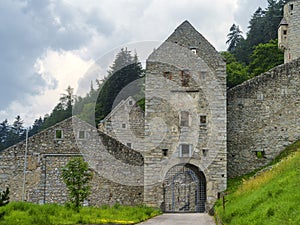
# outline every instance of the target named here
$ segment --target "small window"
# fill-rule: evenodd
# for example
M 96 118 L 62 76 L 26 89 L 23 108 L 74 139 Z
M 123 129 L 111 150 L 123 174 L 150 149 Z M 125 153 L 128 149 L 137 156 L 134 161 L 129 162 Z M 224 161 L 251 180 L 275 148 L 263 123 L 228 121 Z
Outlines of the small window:
M 172 80 L 172 73 L 168 71 L 166 72 L 164 72 L 163 75 L 166 79 Z
M 129 103 L 130 106 L 134 103 L 130 100 Z
M 126 124 L 122 124 L 122 128 L 126 128 Z
M 202 149 L 202 153 L 205 158 L 208 154 L 208 149 Z
M 283 30 L 283 35 L 287 35 L 287 30 Z
M 290 3 L 289 8 L 291 12 L 294 8 L 294 5 L 292 4 L 291 5 Z
M 78 132 L 78 138 L 81 139 L 85 139 L 86 138 L 85 131 L 81 130 Z
M 264 99 L 264 94 L 260 92 L 257 94 L 257 100 L 263 101 Z
M 132 147 L 132 144 L 130 143 L 125 144 L 130 148 Z
M 205 115 L 201 115 L 200 118 L 200 125 L 206 125 L 207 123 L 207 116 Z
M 257 158 L 259 159 L 264 158 L 265 154 L 266 153 L 262 150 L 259 150 L 255 152 Z
M 197 49 L 195 48 L 193 48 L 192 47 L 191 52 L 196 55 L 197 53 Z
M 185 111 L 182 111 L 180 117 L 181 115 L 180 120 L 181 118 L 180 122 L 180 126 L 187 127 L 189 126 L 189 112 Z
M 55 139 L 63 139 L 63 130 L 58 129 L 56 130 L 55 131 Z
M 206 77 L 207 71 L 200 71 L 199 74 L 199 78 L 202 80 L 206 80 Z
M 189 87 L 190 79 L 190 75 L 189 70 L 182 70 L 181 73 L 181 83 L 183 87 Z
M 287 88 L 282 88 L 281 91 L 281 95 L 283 96 L 285 96 L 289 93 L 288 92 Z
M 179 157 L 184 157 L 182 158 L 187 157 L 191 157 L 192 155 L 192 145 L 190 144 L 180 144 L 180 148 Z

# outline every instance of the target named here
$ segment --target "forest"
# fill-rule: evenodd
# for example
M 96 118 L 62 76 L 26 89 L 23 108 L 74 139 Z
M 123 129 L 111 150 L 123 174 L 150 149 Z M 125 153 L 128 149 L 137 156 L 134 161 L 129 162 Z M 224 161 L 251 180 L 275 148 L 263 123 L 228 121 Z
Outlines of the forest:
M 268 4 L 267 9 L 258 8 L 251 17 L 249 22 L 248 31 L 244 34 L 240 29 L 238 24 L 233 24 L 229 29 L 226 43 L 228 47 L 227 51 L 221 52 L 226 61 L 227 87 L 229 89 L 268 70 L 283 63 L 283 53 L 277 48 L 277 29 L 283 15 L 283 5 L 288 1 L 280 0 L 267 0 Z M 84 120 L 92 124 L 96 124 L 106 116 L 111 110 L 115 99 L 119 92 L 127 85 L 136 80 L 144 77 L 144 71 L 136 53 L 132 54 L 127 48 L 122 48 L 116 57 L 107 74 L 103 80 L 91 81 L 90 91 L 83 97 L 74 95 L 72 86 L 67 87 L 66 92 L 61 95 L 59 101 L 50 114 L 44 116 L 36 119 L 31 126 L 27 128 L 29 137 L 75 114 Z M 21 117 L 18 114 L 11 125 L 6 119 L 0 123 L 0 151 L 21 141 L 26 138 L 26 128 Z M 143 85 L 140 85 L 140 93 L 142 93 Z M 140 102 L 143 108 L 143 98 Z M 96 87 L 93 86 L 95 81 Z

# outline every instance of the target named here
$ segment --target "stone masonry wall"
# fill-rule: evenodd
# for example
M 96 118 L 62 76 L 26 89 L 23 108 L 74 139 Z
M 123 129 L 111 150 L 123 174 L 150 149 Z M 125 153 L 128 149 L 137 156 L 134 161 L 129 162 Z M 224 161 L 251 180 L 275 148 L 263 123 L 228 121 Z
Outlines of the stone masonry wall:
M 300 138 L 300 75 L 299 71 L 300 65 L 300 58 L 287 64 L 279 66 L 228 91 L 228 133 L 228 177 L 235 177 L 250 172 L 267 164 L 283 150 L 287 146 Z
M 0 152 L 0 191 L 9 185 L 11 192 L 10 196 L 12 201 L 17 201 L 24 200 L 36 203 L 64 203 L 67 198 L 67 191 L 61 177 L 61 167 L 65 165 L 72 157 L 77 156 L 83 157 L 87 161 L 94 172 L 94 176 L 92 182 L 92 193 L 87 202 L 92 205 L 112 204 L 116 203 L 127 204 L 141 204 L 143 201 L 143 156 L 104 134 L 82 121 L 73 117 L 59 123 L 52 127 L 33 136 L 28 139 L 28 147 L 25 186 L 23 193 L 24 171 L 25 141 L 19 143 L 11 147 Z M 59 139 L 55 137 L 56 130 L 63 130 L 63 138 Z M 81 131 L 81 136 L 79 139 L 79 131 Z

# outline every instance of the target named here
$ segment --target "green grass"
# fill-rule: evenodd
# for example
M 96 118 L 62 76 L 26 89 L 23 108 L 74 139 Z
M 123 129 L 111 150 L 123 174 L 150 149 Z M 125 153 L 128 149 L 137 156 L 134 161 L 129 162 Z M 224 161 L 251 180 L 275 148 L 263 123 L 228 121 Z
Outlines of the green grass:
M 222 200 L 218 200 L 215 207 L 216 213 L 225 225 L 296 225 L 300 224 L 300 140 L 289 147 L 272 162 L 273 168 L 255 177 L 256 178 L 251 177 L 255 172 L 247 175 L 243 177 L 231 180 L 228 184 L 229 188 L 228 189 L 229 195 L 225 196 L 226 201 L 224 210 L 222 206 Z
M 161 214 L 160 210 L 144 206 L 137 206 L 135 207 L 116 205 L 112 207 L 106 206 L 100 208 L 94 207 L 82 207 L 79 212 L 64 206 L 54 204 L 36 205 L 38 204 L 19 202 L 12 202 L 5 206 L 0 208 L 0 215 L 4 213 L 4 215 L 0 220 L 0 225 L 37 225 L 68 224 L 134 224 L 148 219 L 157 215 Z

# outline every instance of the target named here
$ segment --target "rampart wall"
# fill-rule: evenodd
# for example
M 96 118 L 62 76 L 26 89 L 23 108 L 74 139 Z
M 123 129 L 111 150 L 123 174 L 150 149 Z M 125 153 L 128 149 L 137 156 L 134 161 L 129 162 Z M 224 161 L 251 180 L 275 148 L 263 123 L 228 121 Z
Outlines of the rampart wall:
M 287 146 L 300 138 L 300 66 L 300 58 L 289 63 L 278 66 L 265 73 L 229 90 L 227 94 L 227 99 L 228 109 L 227 114 L 228 120 L 227 130 L 228 140 L 227 144 L 228 154 L 228 177 L 235 177 L 250 172 L 267 164 L 283 150 Z

